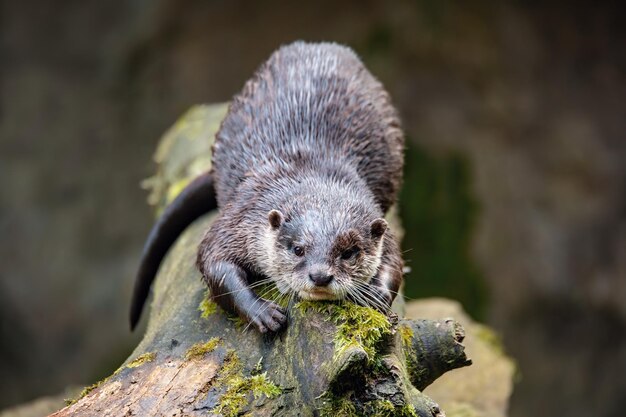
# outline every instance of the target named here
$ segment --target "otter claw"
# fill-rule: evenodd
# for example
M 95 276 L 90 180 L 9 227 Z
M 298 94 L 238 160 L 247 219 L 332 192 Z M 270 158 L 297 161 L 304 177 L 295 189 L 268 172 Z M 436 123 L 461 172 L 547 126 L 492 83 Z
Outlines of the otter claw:
M 283 308 L 271 301 L 266 301 L 261 308 L 261 312 L 256 315 L 252 320 L 254 325 L 260 333 L 265 333 L 269 331 L 276 332 L 284 326 L 286 322 L 286 316 Z

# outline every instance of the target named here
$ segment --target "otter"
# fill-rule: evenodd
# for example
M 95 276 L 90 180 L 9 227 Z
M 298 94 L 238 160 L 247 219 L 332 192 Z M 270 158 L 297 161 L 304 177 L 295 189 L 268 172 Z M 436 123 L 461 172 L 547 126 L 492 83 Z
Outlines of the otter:
M 214 301 L 226 310 L 235 313 L 262 333 L 279 331 L 286 323 L 286 310 L 274 302 L 261 297 L 252 288 L 259 283 L 272 282 L 281 294 L 299 299 L 322 300 L 347 299 L 385 311 L 389 309 L 402 281 L 403 263 L 399 247 L 383 216 L 396 200 L 402 177 L 404 138 L 397 113 L 388 94 L 350 48 L 332 43 L 307 43 L 299 41 L 280 48 L 262 65 L 234 98 L 217 134 L 213 148 L 211 171 L 192 182 L 165 211 L 150 233 L 142 256 L 131 311 L 131 328 L 135 327 L 160 262 L 175 239 L 193 220 L 217 205 L 219 212 L 198 247 L 197 265 Z

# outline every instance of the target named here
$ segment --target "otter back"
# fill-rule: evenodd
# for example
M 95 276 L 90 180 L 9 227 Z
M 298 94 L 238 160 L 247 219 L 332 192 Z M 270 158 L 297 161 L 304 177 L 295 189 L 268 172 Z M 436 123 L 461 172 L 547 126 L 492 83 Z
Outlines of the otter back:
M 266 166 L 271 169 L 294 166 L 302 160 L 316 160 L 351 166 L 367 184 L 384 213 L 395 200 L 401 181 L 403 158 L 403 137 L 395 110 L 392 106 L 388 95 L 379 82 L 367 71 L 357 56 L 348 48 L 336 44 L 324 43 L 314 45 L 297 42 L 277 50 L 246 84 L 243 90 L 231 103 L 230 110 L 217 136 L 213 154 L 213 168 L 219 207 L 223 207 L 231 200 L 236 189 L 243 179 Z

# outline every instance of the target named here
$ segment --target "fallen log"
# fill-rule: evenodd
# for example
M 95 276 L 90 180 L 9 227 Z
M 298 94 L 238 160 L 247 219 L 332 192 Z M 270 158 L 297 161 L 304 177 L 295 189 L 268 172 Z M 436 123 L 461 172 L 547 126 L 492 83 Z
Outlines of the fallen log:
M 471 364 L 461 344 L 464 337 L 463 328 L 453 320 L 415 320 L 399 319 L 396 313 L 385 314 L 346 302 L 296 302 L 289 305 L 289 324 L 284 332 L 272 336 L 262 335 L 224 312 L 209 299 L 194 262 L 197 246 L 212 216 L 207 216 L 194 224 L 180 237 L 166 258 L 154 283 L 152 304 L 145 336 L 128 360 L 110 377 L 85 389 L 80 397 L 52 416 L 96 415 L 103 416 L 136 416 L 256 415 L 265 416 L 334 415 L 445 416 L 436 403 L 421 392 L 444 372 Z M 163 139 L 157 151 L 158 174 L 146 183 L 152 188 L 151 202 L 162 209 L 193 177 L 209 168 L 209 151 L 213 137 L 225 112 L 225 105 L 197 107 L 180 120 Z M 402 313 L 401 296 L 393 310 Z

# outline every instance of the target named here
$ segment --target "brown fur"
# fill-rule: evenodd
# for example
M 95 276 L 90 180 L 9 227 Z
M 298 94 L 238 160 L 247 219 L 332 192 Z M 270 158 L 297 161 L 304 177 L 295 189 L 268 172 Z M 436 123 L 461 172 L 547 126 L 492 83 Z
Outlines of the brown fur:
M 383 309 L 388 308 L 396 294 L 402 278 L 402 261 L 397 244 L 381 217 L 395 201 L 401 182 L 403 154 L 403 137 L 397 115 L 386 92 L 350 49 L 334 44 L 309 44 L 298 42 L 277 50 L 234 99 L 218 133 L 213 155 L 213 177 L 215 182 L 220 215 L 208 231 L 199 248 L 198 265 L 215 301 L 225 308 L 236 312 L 262 332 L 278 330 L 285 322 L 284 310 L 272 302 L 259 298 L 249 287 L 254 281 L 271 278 L 281 291 L 302 297 L 351 298 Z M 342 259 L 341 254 L 352 247 L 359 249 L 350 259 Z

